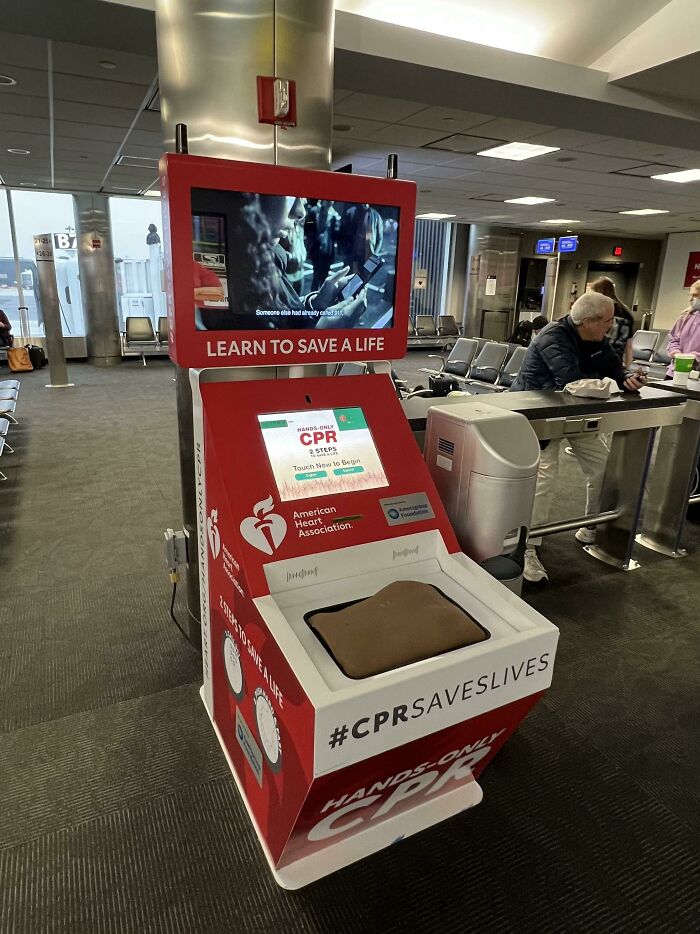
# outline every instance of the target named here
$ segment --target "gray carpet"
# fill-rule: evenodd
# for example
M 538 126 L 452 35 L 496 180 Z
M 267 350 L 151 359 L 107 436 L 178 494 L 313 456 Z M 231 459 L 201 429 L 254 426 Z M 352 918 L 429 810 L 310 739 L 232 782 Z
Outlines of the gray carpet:
M 199 658 L 168 617 L 170 589 L 161 554 L 162 530 L 180 523 L 173 371 L 166 361 L 129 362 L 111 371 L 72 365 L 73 390 L 47 391 L 46 372 L 22 375 L 18 426 L 10 432 L 17 453 L 1 457 L 8 481 L 0 485 L 0 773 L 0 931 L 4 934 L 163 934 L 237 932 L 521 932 L 688 932 L 697 930 L 700 911 L 698 702 L 700 663 L 697 577 L 700 530 L 689 527 L 690 558 L 677 562 L 643 552 L 644 568 L 626 575 L 592 561 L 568 534 L 548 539 L 543 552 L 552 583 L 529 591 L 526 598 L 562 628 L 554 687 L 483 776 L 485 800 L 481 806 L 295 894 L 278 890 L 270 876 L 198 696 Z M 573 459 L 562 471 L 567 502 L 581 498 L 581 479 Z M 396 367 L 409 377 L 426 358 L 414 354 Z

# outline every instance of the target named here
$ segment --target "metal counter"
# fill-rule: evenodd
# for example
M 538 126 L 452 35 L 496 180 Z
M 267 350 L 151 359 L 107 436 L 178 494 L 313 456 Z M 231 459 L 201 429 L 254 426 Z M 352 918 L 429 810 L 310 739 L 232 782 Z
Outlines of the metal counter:
M 511 392 L 472 396 L 457 396 L 434 399 L 416 398 L 403 401 L 402 405 L 419 445 L 423 447 L 428 411 L 432 406 L 485 402 L 490 406 L 518 412 L 526 416 L 540 441 L 555 440 L 588 432 L 612 433 L 612 444 L 601 495 L 601 514 L 591 523 L 598 527 L 595 545 L 586 546 L 585 550 L 598 559 L 626 571 L 639 567 L 631 555 L 640 523 L 642 503 L 657 429 L 682 426 L 686 395 L 654 387 L 645 387 L 638 393 L 625 393 L 606 400 L 576 397 L 564 392 L 550 391 Z M 585 524 L 584 517 L 578 517 L 537 530 L 531 529 L 531 534 L 548 534 Z
M 681 544 L 689 502 L 696 482 L 700 445 L 700 382 L 692 381 L 685 387 L 673 385 L 671 381 L 660 382 L 658 386 L 684 400 L 684 418 L 681 423 L 663 427 L 659 434 L 653 465 L 648 483 L 640 533 L 636 540 L 643 546 L 670 557 L 684 557 L 687 553 Z

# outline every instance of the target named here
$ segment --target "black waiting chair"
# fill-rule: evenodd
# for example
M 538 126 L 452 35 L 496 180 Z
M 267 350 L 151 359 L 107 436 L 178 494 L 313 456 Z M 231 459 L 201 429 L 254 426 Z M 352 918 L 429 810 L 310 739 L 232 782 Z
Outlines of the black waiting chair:
M 660 334 L 656 331 L 638 330 L 634 335 L 632 339 L 633 355 L 633 360 L 639 362 L 650 362 L 659 340 Z
M 146 366 L 145 355 L 146 350 L 157 350 L 158 343 L 150 317 L 144 316 L 130 316 L 126 318 L 125 327 L 122 337 L 122 355 L 134 354 L 140 355 L 144 366 Z
M 469 373 L 469 382 L 494 387 L 497 382 L 502 369 L 509 352 L 508 345 L 489 341 L 485 343 L 475 358 Z
M 450 375 L 459 378 L 467 378 L 477 350 L 477 340 L 469 338 L 458 338 L 447 359 L 441 355 L 433 354 L 428 355 L 430 359 L 436 359 L 441 361 L 441 366 L 439 370 L 428 367 L 420 368 L 420 372 L 435 376 Z
M 516 346 L 510 355 L 506 360 L 497 382 L 497 388 L 500 390 L 509 390 L 519 373 L 527 352 L 527 348 L 520 346 Z
M 167 316 L 162 316 L 158 318 L 157 329 L 157 339 L 159 344 L 167 346 L 169 335 L 169 324 Z

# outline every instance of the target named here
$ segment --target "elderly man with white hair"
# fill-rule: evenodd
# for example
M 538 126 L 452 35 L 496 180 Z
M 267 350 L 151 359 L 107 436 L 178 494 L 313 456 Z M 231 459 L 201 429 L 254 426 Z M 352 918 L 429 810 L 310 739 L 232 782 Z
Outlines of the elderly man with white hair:
M 546 326 L 528 350 L 520 372 L 510 391 L 531 390 L 559 390 L 579 379 L 612 377 L 623 390 L 638 391 L 646 381 L 641 370 L 631 374 L 626 372 L 619 357 L 605 338 L 614 320 L 614 303 L 609 297 L 590 291 L 574 302 L 569 315 Z M 586 478 L 587 490 L 585 514 L 590 515 L 600 512 L 600 498 L 609 450 L 603 438 L 597 433 L 571 436 L 568 440 Z M 532 519 L 533 528 L 548 522 L 551 501 L 558 474 L 560 440 L 543 442 Z M 525 555 L 524 578 L 533 583 L 549 579 L 536 551 L 539 541 L 530 540 Z M 576 531 L 576 539 L 590 545 L 595 539 L 595 529 L 584 527 Z

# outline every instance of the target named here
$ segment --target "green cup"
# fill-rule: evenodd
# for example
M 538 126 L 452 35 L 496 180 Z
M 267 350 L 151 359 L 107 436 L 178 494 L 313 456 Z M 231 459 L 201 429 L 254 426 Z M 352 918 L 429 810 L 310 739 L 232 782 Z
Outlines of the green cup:
M 674 358 L 674 369 L 673 382 L 680 385 L 686 385 L 688 381 L 690 372 L 692 371 L 695 361 L 695 354 L 677 354 Z

